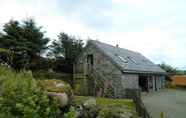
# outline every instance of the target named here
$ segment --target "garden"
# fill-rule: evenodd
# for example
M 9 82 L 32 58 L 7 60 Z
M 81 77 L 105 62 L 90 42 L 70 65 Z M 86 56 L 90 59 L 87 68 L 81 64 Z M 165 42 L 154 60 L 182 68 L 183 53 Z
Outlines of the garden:
M 137 114 L 135 110 L 135 106 L 132 100 L 124 99 L 115 99 L 99 98 L 84 96 L 78 96 L 74 95 L 71 87 L 68 83 L 61 80 L 51 79 L 44 79 L 34 78 L 31 71 L 27 71 L 17 72 L 16 71 L 4 66 L 0 66 L 0 118 L 59 118 L 137 118 Z

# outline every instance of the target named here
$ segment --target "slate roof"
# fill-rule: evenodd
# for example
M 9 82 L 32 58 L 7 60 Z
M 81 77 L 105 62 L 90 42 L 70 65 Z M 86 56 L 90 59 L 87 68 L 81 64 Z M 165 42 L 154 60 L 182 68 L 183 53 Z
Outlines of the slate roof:
M 162 74 L 166 74 L 166 72 L 158 66 L 156 65 L 148 59 L 141 54 L 137 52 L 132 51 L 122 48 L 121 48 L 107 44 L 101 42 L 96 40 L 90 40 L 88 43 L 92 44 L 101 51 L 104 55 L 110 59 L 113 64 L 114 64 L 120 69 L 124 72 L 129 73 L 147 73 Z

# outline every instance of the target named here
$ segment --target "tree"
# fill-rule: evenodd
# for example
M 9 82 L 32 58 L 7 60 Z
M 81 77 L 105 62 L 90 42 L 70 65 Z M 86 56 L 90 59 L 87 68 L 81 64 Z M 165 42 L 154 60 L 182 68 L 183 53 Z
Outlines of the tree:
M 176 74 L 177 73 L 177 69 L 167 64 L 163 63 L 158 65 L 168 73 L 171 74 Z
M 60 33 L 58 36 L 58 40 L 54 40 L 52 43 L 51 48 L 52 52 L 54 55 L 56 59 L 60 60 L 64 60 L 67 65 L 68 65 L 69 71 L 70 72 L 72 73 L 73 71 L 73 64 L 78 55 L 80 54 L 83 48 L 83 41 L 80 39 L 78 39 L 74 37 L 67 35 L 69 34 L 64 33 Z
M 20 23 L 20 22 L 15 20 L 11 20 L 7 23 L 4 25 L 3 30 L 4 31 L 1 35 L 0 40 L 0 48 L 9 49 L 14 53 L 13 65 L 12 65 L 14 68 L 19 70 L 20 69 L 27 67 L 32 68 L 34 64 L 35 66 L 36 64 L 38 59 L 43 52 L 47 47 L 47 43 L 49 42 L 49 39 L 44 37 L 44 32 L 41 31 L 42 27 L 40 27 L 36 26 L 36 24 L 33 19 L 28 19 L 24 21 Z

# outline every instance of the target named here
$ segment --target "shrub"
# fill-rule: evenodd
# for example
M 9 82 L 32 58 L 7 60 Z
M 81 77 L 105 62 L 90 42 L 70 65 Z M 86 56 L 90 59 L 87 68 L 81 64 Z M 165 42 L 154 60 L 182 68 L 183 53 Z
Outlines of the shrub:
M 13 57 L 13 53 L 10 51 L 6 49 L 0 48 L 0 63 L 6 63 L 10 65 L 12 62 Z
M 36 71 L 38 72 L 34 71 L 33 73 L 33 77 L 38 80 L 43 80 L 44 78 L 44 80 L 48 79 L 52 79 L 61 80 L 68 83 L 71 83 L 72 75 L 67 73 L 60 73 L 54 72 L 54 71 L 50 69 L 51 70 L 46 71 L 42 70 Z
M 64 114 L 64 118 L 77 118 L 77 112 L 76 112 L 74 107 L 70 107 L 69 112 L 68 112 Z
M 28 73 L 24 72 L 18 73 L 6 68 L 2 67 L 0 67 L 0 117 L 3 118 L 51 118 L 56 118 L 59 112 L 59 110 L 56 104 L 55 100 L 49 100 L 49 99 L 43 90 L 38 86 L 36 81 L 33 78 L 31 73 Z

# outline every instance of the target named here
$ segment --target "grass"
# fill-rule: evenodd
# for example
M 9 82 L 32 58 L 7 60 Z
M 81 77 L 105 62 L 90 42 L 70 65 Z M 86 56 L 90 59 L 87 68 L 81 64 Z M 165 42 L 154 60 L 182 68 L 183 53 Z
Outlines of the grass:
M 96 101 L 96 106 L 94 106 L 94 109 L 98 109 L 96 110 L 98 115 L 97 118 L 120 118 L 124 115 L 125 117 L 138 118 L 138 114 L 137 114 L 135 109 L 135 105 L 133 101 L 129 99 L 114 99 L 104 98 L 100 98 L 85 96 L 74 96 L 73 103 L 72 101 L 73 106 L 75 106 L 84 105 L 82 104 L 86 102 L 84 101 L 91 99 L 89 98 L 94 98 Z
M 135 108 L 135 105 L 133 101 L 129 99 L 116 99 L 100 98 L 95 98 L 96 100 L 96 104 L 101 107 L 112 106 L 116 107 L 120 107 L 124 106 L 131 110 Z M 82 96 L 74 96 L 73 104 L 79 105 L 82 104 L 87 100 L 91 98 L 92 98 L 94 97 Z

